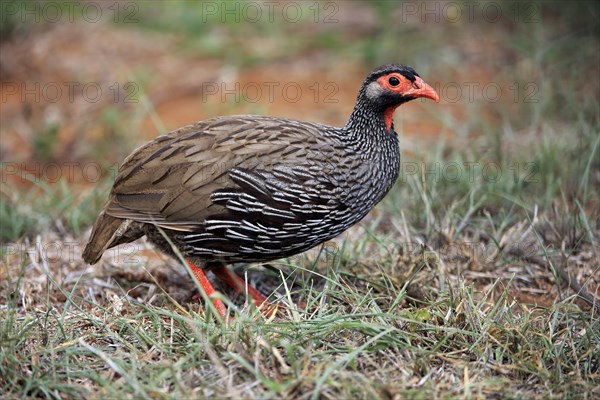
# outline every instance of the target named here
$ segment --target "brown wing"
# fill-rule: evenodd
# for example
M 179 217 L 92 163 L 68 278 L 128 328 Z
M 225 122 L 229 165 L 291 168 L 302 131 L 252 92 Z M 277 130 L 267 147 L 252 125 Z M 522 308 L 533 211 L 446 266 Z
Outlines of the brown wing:
M 295 157 L 301 161 L 308 142 L 315 142 L 324 127 L 317 124 L 299 124 L 295 121 L 277 120 L 276 124 L 272 118 L 253 116 L 234 116 L 212 119 L 194 124 L 160 137 L 138 149 L 126 159 L 119 172 L 106 208 L 106 214 L 113 217 L 154 224 L 164 228 L 182 231 L 192 231 L 200 227 L 208 216 L 221 214 L 226 211 L 225 206 L 211 202 L 210 196 L 217 190 L 235 186 L 227 174 L 232 168 L 263 169 L 271 166 L 283 156 L 288 161 Z

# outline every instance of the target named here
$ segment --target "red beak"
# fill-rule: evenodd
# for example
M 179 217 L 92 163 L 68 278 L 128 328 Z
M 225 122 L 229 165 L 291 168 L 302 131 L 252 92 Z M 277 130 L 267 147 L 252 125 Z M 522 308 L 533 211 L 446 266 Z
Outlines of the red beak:
M 412 88 L 408 90 L 403 93 L 404 96 L 412 96 L 416 98 L 427 98 L 435 101 L 436 102 L 440 102 L 440 98 L 438 94 L 431 86 L 426 83 L 419 77 L 415 77 L 416 79 L 412 84 Z

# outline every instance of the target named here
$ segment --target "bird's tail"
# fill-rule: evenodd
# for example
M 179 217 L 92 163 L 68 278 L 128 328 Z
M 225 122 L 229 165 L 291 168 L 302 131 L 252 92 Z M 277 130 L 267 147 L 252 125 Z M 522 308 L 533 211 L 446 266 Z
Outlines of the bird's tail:
M 127 242 L 133 240 L 121 240 L 128 229 L 130 221 L 120 218 L 113 217 L 106 214 L 104 210 L 98 218 L 92 230 L 90 237 L 82 254 L 84 261 L 90 264 L 96 264 L 102 255 L 107 249 L 115 246 L 121 243 Z M 144 236 L 141 233 L 138 237 Z

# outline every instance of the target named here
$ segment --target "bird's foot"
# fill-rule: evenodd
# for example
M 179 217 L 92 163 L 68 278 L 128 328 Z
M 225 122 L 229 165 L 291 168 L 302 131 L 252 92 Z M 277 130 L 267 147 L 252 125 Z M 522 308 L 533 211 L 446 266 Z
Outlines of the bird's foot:
M 218 265 L 211 269 L 215 276 L 223 282 L 234 289 L 236 293 L 245 295 L 251 299 L 256 307 L 260 309 L 262 315 L 267 318 L 281 317 L 284 310 L 289 309 L 289 306 L 281 302 L 277 303 L 269 302 L 265 296 L 252 286 L 248 285 L 246 281 L 234 272 L 230 270 L 224 265 Z M 198 267 L 191 262 L 187 261 L 190 268 L 194 274 L 206 296 L 210 298 L 216 291 L 208 280 L 202 268 Z M 228 311 L 223 302 L 219 299 L 213 298 L 212 301 L 214 307 L 221 318 L 228 319 Z M 204 295 L 201 293 L 192 297 L 192 300 L 204 300 Z M 297 305 L 301 308 L 305 308 L 305 304 L 301 303 Z
M 186 260 L 189 267 L 200 285 L 201 290 L 203 291 L 205 296 L 209 298 L 215 294 L 216 292 L 214 288 L 206 276 L 203 269 L 197 266 L 188 260 Z M 227 319 L 227 309 L 225 305 L 221 300 L 216 298 L 212 298 L 212 303 L 218 315 L 223 319 Z M 198 294 L 193 297 L 193 300 L 204 299 L 203 294 Z

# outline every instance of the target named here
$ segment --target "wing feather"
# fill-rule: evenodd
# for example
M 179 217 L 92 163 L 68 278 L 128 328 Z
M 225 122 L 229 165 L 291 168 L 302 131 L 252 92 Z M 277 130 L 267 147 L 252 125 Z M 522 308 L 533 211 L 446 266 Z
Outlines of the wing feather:
M 234 116 L 203 121 L 180 129 L 160 137 L 136 150 L 123 164 L 116 179 L 106 211 L 109 216 L 158 225 L 164 228 L 182 231 L 193 231 L 203 227 L 207 219 L 219 217 L 237 212 L 263 212 L 273 224 L 281 224 L 294 216 L 290 208 L 290 201 L 278 201 L 286 196 L 273 189 L 283 186 L 275 182 L 280 178 L 269 172 L 290 165 L 293 170 L 285 175 L 286 179 L 293 179 L 301 183 L 315 177 L 310 174 L 295 170 L 295 166 L 301 164 L 306 154 L 305 146 L 318 141 L 320 130 L 330 128 L 319 124 L 300 124 L 294 121 L 278 120 L 276 130 L 272 118 L 253 116 Z M 236 193 L 236 198 L 213 202 L 212 193 L 229 192 Z M 248 200 L 238 199 L 241 192 L 247 193 L 265 206 L 261 211 Z M 328 152 L 322 152 L 323 164 L 327 163 Z M 300 212 L 296 221 L 306 217 Z M 231 200 L 231 209 L 226 205 Z M 266 171 L 262 175 L 255 171 Z

